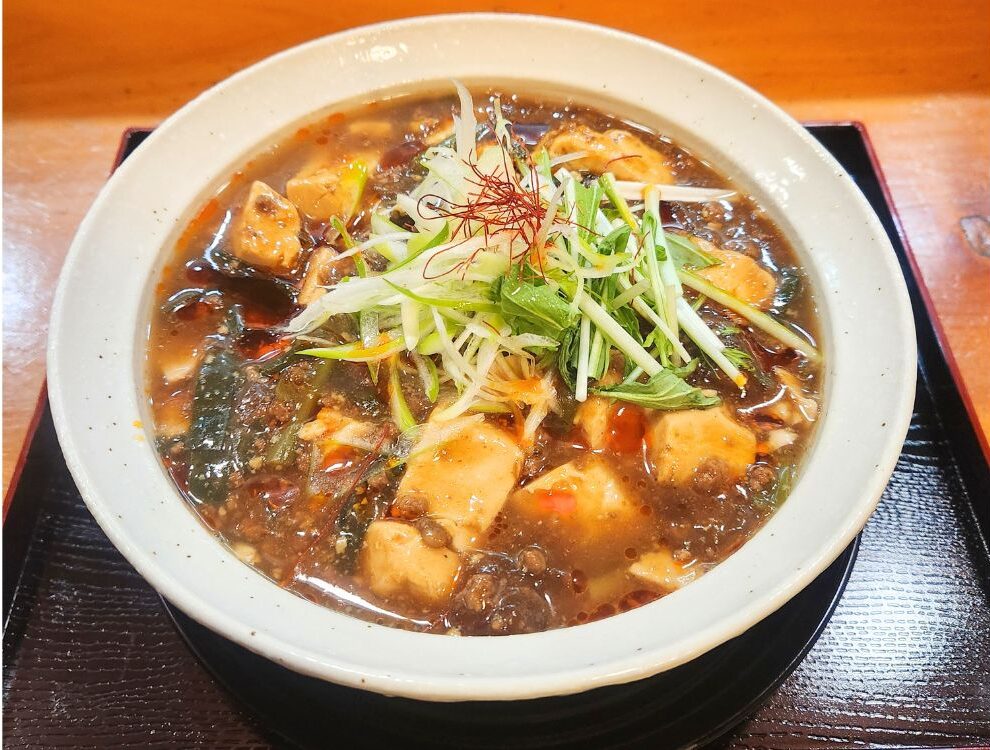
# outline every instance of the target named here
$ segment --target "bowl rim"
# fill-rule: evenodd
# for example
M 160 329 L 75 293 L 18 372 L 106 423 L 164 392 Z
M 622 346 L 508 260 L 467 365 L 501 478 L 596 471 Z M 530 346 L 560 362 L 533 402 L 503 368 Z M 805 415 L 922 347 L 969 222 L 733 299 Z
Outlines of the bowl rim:
M 889 313 L 898 327 L 890 337 L 896 360 L 909 366 L 910 374 L 901 372 L 889 404 L 889 426 L 875 456 L 875 470 L 860 491 L 858 502 L 828 539 L 819 543 L 805 565 L 774 588 L 753 597 L 744 607 L 701 633 L 675 639 L 677 650 L 670 645 L 626 653 L 624 658 L 605 657 L 603 661 L 550 670 L 527 672 L 521 661 L 513 673 L 487 674 L 443 673 L 405 664 L 402 669 L 371 668 L 336 656 L 316 656 L 267 631 L 248 632 L 241 617 L 191 591 L 146 550 L 134 544 L 125 522 L 104 503 L 105 481 L 96 477 L 82 454 L 85 440 L 73 424 L 73 409 L 81 408 L 69 400 L 67 383 L 74 370 L 59 337 L 74 313 L 68 304 L 91 235 L 110 209 L 111 197 L 133 171 L 136 162 L 114 174 L 101 191 L 79 229 L 66 258 L 52 308 L 48 357 L 51 408 L 66 462 L 88 507 L 104 531 L 135 568 L 162 594 L 196 620 L 236 642 L 297 671 L 351 686 L 396 695 L 435 700 L 512 699 L 569 693 L 646 676 L 676 666 L 732 638 L 772 612 L 806 586 L 840 554 L 873 512 L 898 457 L 912 414 L 916 359 L 913 320 L 904 281 L 884 229 L 864 198 L 832 156 L 797 123 L 769 100 L 711 65 L 652 40 L 589 23 L 536 15 L 500 13 L 458 13 L 416 17 L 367 25 L 321 37 L 263 59 L 205 91 L 165 120 L 140 148 L 150 154 L 185 118 L 237 85 L 289 59 L 326 46 L 360 45 L 365 36 L 410 34 L 437 24 L 483 23 L 535 27 L 554 33 L 579 33 L 624 47 L 645 47 L 711 79 L 740 98 L 802 142 L 805 153 L 834 171 L 839 179 L 835 189 L 872 231 L 893 306 Z M 577 632 L 591 640 L 616 635 L 621 629 L 608 625 L 632 620 L 632 612 L 577 627 L 519 636 L 460 638 L 408 633 L 370 624 L 368 639 L 418 644 L 437 637 L 452 644 L 442 650 L 457 659 L 479 655 L 481 646 L 511 656 L 532 655 L 559 642 L 573 642 Z M 676 599 L 714 574 L 656 603 Z M 464 641 L 477 643 L 479 648 L 454 645 Z M 499 643 L 520 645 L 519 654 Z M 143 370 L 143 362 L 131 362 L 131 366 Z M 766 533 L 774 518 L 754 539 Z M 728 566 L 738 553 L 715 570 Z

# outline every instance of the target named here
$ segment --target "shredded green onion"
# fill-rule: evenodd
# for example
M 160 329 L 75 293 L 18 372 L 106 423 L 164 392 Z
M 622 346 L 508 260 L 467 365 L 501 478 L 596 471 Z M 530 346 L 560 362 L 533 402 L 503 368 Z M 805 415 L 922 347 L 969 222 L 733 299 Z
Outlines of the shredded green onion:
M 399 379 L 399 355 L 404 351 L 418 373 L 428 400 L 437 403 L 442 382 L 457 396 L 434 413 L 441 420 L 476 411 L 518 412 L 520 404 L 530 407 L 525 430 L 531 435 L 548 409 L 549 400 L 536 405 L 506 396 L 491 385 L 500 379 L 546 377 L 542 369 L 553 362 L 579 402 L 594 393 L 660 408 L 689 408 L 712 400 L 687 382 L 696 348 L 741 389 L 746 385 L 746 353 L 726 346 L 728 331 L 712 329 L 697 310 L 706 301 L 725 307 L 814 361 L 821 358 L 813 343 L 778 320 L 708 282 L 694 271 L 720 262 L 687 236 L 663 231 L 660 201 L 722 200 L 732 196 L 729 190 L 618 181 L 610 171 L 591 179 L 568 171 L 542 149 L 528 155 L 513 139 L 499 102 L 495 102 L 493 146 L 478 149 L 479 128 L 468 90 L 456 84 L 461 107 L 451 139 L 425 149 L 416 160 L 424 169 L 421 182 L 371 214 L 369 234 L 356 242 L 339 216 L 330 219 L 357 271 L 330 287 L 287 324 L 287 331 L 300 336 L 315 332 L 334 315 L 353 315 L 357 322 L 358 342 L 301 350 L 300 355 L 367 363 L 374 379 L 383 360 L 388 361 L 388 394 L 394 421 L 406 434 L 415 424 Z M 625 378 L 617 387 L 601 385 L 616 351 L 624 358 Z M 375 272 L 377 253 L 388 261 L 387 271 Z M 692 303 L 683 296 L 685 285 L 700 295 Z M 501 200 L 511 200 L 512 211 L 501 211 Z

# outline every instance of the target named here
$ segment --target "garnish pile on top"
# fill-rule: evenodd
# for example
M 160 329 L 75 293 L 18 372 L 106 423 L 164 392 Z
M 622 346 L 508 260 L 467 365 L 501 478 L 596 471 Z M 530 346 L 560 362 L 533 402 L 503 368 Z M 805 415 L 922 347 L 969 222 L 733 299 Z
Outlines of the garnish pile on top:
M 692 346 L 741 388 L 746 384 L 740 353 L 725 344 L 682 294 L 685 286 L 813 360 L 820 356 L 809 341 L 757 307 L 715 285 L 700 272 L 721 260 L 691 238 L 663 230 L 659 205 L 664 200 L 704 202 L 731 198 L 731 191 L 667 184 L 670 176 L 642 169 L 644 180 L 618 181 L 608 161 L 598 177 L 577 170 L 598 171 L 594 147 L 551 156 L 544 147 L 531 151 L 515 138 L 496 98 L 490 138 L 479 144 L 474 106 L 468 91 L 458 83 L 461 116 L 454 116 L 454 143 L 430 146 L 419 159 L 426 174 L 414 189 L 372 215 L 369 237 L 355 244 L 340 227 L 349 248 L 337 256 L 355 258 L 358 273 L 329 287 L 288 324 L 291 333 L 320 343 L 320 329 L 332 315 L 357 315 L 360 340 L 306 349 L 300 353 L 324 358 L 374 363 L 408 351 L 432 400 L 436 400 L 440 383 L 450 380 L 458 395 L 434 417 L 447 420 L 466 412 L 529 407 L 524 429 L 529 439 L 556 401 L 554 369 L 580 402 L 591 392 L 657 409 L 697 408 L 718 404 L 718 397 L 685 381 L 697 362 L 687 347 Z M 603 383 L 615 351 L 625 364 L 620 382 Z M 371 253 L 384 257 L 378 264 L 364 262 Z M 630 163 L 643 158 L 632 152 Z

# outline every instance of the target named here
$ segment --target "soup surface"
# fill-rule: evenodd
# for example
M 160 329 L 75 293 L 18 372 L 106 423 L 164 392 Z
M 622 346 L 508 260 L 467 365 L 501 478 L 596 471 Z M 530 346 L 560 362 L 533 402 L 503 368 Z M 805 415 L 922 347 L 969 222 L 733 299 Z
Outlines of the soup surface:
M 649 129 L 571 102 L 460 88 L 457 94 L 400 98 L 328 115 L 246 163 L 188 225 L 161 277 L 149 340 L 148 386 L 162 461 L 191 506 L 240 559 L 299 595 L 362 619 L 414 630 L 467 635 L 523 633 L 578 624 L 643 605 L 693 581 L 741 546 L 784 501 L 820 410 L 821 377 L 813 294 L 787 241 L 758 206 L 699 157 Z

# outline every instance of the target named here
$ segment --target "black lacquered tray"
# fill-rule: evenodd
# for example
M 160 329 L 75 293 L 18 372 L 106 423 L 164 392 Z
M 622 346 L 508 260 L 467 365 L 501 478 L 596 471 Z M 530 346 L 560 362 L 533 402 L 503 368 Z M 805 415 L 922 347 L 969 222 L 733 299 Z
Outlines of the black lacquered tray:
M 64 466 L 47 412 L 43 414 L 4 524 L 4 735 L 9 747 L 328 747 L 674 747 L 713 743 L 715 747 L 938 746 L 990 744 L 990 555 L 986 544 L 990 512 L 990 470 L 947 364 L 862 131 L 853 125 L 811 126 L 810 130 L 851 172 L 879 214 L 897 249 L 911 292 L 919 334 L 920 368 L 915 414 L 904 452 L 876 513 L 856 543 L 798 597 L 747 633 L 683 667 L 652 679 L 563 698 L 516 703 L 443 705 L 384 698 L 299 677 L 243 650 L 174 612 L 176 628 L 155 594 L 111 546 L 84 507 Z M 144 131 L 128 132 L 123 155 L 143 139 Z

